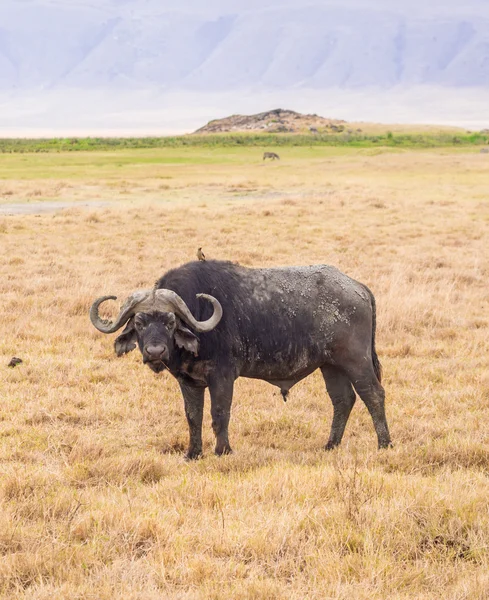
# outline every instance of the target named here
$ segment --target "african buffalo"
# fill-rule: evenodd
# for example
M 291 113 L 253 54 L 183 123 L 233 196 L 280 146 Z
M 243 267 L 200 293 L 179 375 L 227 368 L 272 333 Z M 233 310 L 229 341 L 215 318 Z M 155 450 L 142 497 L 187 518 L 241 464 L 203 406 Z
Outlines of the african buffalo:
M 187 458 L 196 458 L 202 454 L 202 425 L 205 387 L 210 390 L 212 423 L 216 439 L 215 453 L 219 455 L 231 452 L 228 431 L 234 383 L 239 376 L 264 380 L 280 388 L 285 401 L 290 387 L 320 368 L 335 410 L 327 450 L 340 444 L 346 424 L 355 401 L 355 390 L 365 403 L 372 417 L 380 448 L 389 447 L 391 443 L 384 407 L 384 390 L 381 384 L 381 368 L 375 349 L 376 310 L 374 296 L 368 288 L 331 266 L 321 265 L 313 266 L 251 269 L 229 262 L 213 261 L 191 262 L 168 272 L 157 281 L 153 289 L 136 292 L 127 298 L 115 322 L 100 319 L 99 305 L 116 296 L 103 296 L 95 301 L 90 310 L 91 323 L 102 333 L 112 333 L 127 325 L 115 341 L 115 351 L 119 356 L 132 350 L 138 345 L 145 362 L 156 374 L 166 369 L 178 380 L 183 395 L 190 436 Z

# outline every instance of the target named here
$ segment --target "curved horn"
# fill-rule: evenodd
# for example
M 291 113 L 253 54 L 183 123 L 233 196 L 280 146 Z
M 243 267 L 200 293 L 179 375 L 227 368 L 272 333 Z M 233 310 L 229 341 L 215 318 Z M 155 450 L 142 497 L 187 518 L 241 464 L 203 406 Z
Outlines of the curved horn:
M 129 319 L 133 315 L 137 312 L 142 312 L 153 309 L 153 297 L 152 299 L 153 290 L 141 290 L 130 295 L 126 300 L 121 308 L 120 312 L 114 322 L 104 319 L 99 316 L 99 306 L 107 300 L 116 300 L 117 296 L 103 296 L 94 301 L 90 309 L 90 319 L 95 328 L 102 332 L 107 334 L 115 332 L 123 326 Z
M 208 332 L 214 329 L 221 320 L 223 312 L 220 302 L 213 296 L 205 294 L 197 294 L 197 298 L 203 298 L 209 301 L 214 306 L 214 311 L 211 317 L 205 321 L 197 321 L 190 311 L 184 300 L 172 290 L 164 289 L 159 289 L 155 291 L 155 310 L 159 310 L 168 311 L 169 308 L 189 325 L 197 332 Z

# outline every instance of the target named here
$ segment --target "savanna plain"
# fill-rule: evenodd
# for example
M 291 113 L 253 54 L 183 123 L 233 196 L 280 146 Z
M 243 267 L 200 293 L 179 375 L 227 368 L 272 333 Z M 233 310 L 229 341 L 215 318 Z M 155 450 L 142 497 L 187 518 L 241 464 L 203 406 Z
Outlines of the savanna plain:
M 32 600 L 156 600 L 451 599 L 489 599 L 489 155 L 464 147 L 424 150 L 280 147 L 281 161 L 262 162 L 263 148 L 192 148 L 2 155 L 0 159 L 0 383 L 0 598 Z M 143 365 L 138 350 L 117 359 L 112 338 L 93 329 L 87 311 L 95 297 L 112 293 L 122 299 L 137 288 L 149 288 L 166 270 L 193 259 L 199 245 L 209 258 L 233 260 L 248 266 L 331 264 L 370 286 L 377 299 L 377 350 L 383 366 L 387 414 L 395 447 L 378 452 L 372 422 L 361 400 L 355 405 L 340 449 L 324 452 L 333 411 L 318 372 L 294 387 L 286 405 L 277 389 L 259 381 L 240 379 L 236 385 L 230 431 L 234 455 L 215 458 L 209 414 L 204 421 L 204 458 L 186 463 L 187 424 L 177 382 L 166 374 L 156 375 Z M 6 367 L 14 354 L 24 360 L 17 368 Z

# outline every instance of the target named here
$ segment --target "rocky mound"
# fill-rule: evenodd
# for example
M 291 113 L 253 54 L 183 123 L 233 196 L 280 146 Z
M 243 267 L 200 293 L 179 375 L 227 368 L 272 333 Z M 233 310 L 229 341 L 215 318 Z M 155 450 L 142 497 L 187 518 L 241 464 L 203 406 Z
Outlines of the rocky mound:
M 280 108 L 252 115 L 236 115 L 211 121 L 206 125 L 193 133 L 197 134 L 233 132 L 245 132 L 249 131 L 275 133 L 302 133 L 306 132 L 317 133 L 342 132 L 345 128 L 345 121 L 336 119 L 329 119 L 313 114 L 303 114 L 290 110 L 285 110 Z

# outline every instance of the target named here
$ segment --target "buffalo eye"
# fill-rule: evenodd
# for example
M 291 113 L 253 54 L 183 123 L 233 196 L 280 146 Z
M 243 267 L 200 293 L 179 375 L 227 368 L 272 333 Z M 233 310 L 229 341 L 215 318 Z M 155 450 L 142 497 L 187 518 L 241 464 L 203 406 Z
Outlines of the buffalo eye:
M 165 325 L 166 328 L 171 334 L 175 328 L 176 322 L 175 316 L 171 315 L 168 321 Z
M 135 326 L 138 331 L 143 331 L 146 327 L 146 325 L 142 319 L 136 317 L 134 322 Z

